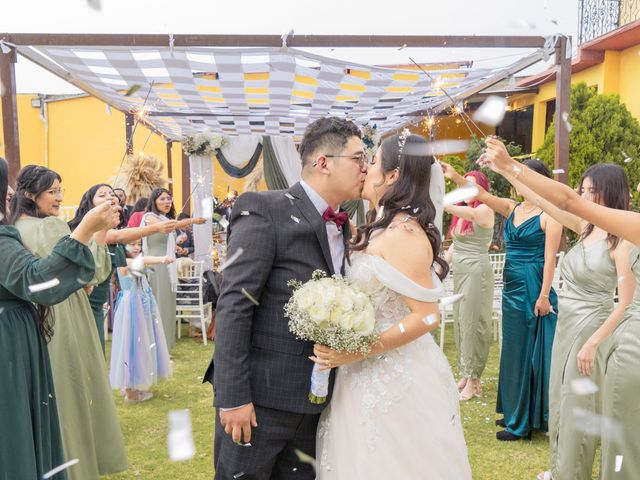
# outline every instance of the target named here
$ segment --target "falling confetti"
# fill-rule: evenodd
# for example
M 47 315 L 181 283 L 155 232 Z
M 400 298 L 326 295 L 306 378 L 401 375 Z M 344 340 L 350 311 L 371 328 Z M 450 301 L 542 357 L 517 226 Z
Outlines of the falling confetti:
M 298 449 L 294 449 L 294 451 L 299 461 L 303 463 L 310 464 L 313 468 L 315 471 L 316 467 L 316 461 L 313 457 Z
M 191 459 L 195 454 L 195 446 L 192 434 L 192 427 L 189 409 L 183 410 L 175 410 L 169 412 L 169 428 L 167 441 L 169 456 L 172 461 L 182 461 Z
M 407 331 L 406 330 L 402 322 L 401 321 L 398 325 L 399 331 L 400 329 L 401 334 L 403 334 Z
M 400 51 L 406 48 L 407 46 L 407 44 L 403 44 L 402 46 L 398 48 L 398 51 Z
M 572 128 L 572 124 L 569 121 L 569 114 L 566 112 L 562 112 L 562 119 L 568 132 L 571 132 Z
M 572 410 L 572 427 L 576 430 L 592 436 L 596 436 L 600 435 L 605 438 L 617 441 L 621 438 L 623 430 L 622 425 L 617 421 L 607 417 L 596 414 L 588 410 L 577 407 Z
M 202 209 L 202 216 L 207 219 L 211 219 L 213 216 L 213 199 L 210 197 L 208 197 L 203 199 L 201 203 Z
M 295 199 L 295 197 L 289 193 L 287 193 L 289 192 L 285 193 L 285 195 L 288 199 L 293 200 Z
M 439 140 L 423 144 L 413 143 L 405 146 L 402 151 L 403 154 L 414 156 L 439 156 L 458 153 L 467 151 L 469 146 L 469 140 Z
M 31 293 L 39 292 L 45 290 L 52 288 L 59 285 L 60 281 L 56 278 L 55 278 L 48 281 L 37 284 L 31 285 L 28 287 Z
M 629 157 L 626 153 L 627 152 L 622 151 L 622 153 L 624 157 L 624 163 L 629 163 L 633 161 L 633 159 Z
M 464 294 L 458 293 L 460 294 L 455 294 L 450 296 L 444 297 L 439 300 L 439 303 L 443 306 L 447 306 L 455 303 L 460 300 L 464 297 Z
M 574 393 L 578 395 L 590 395 L 595 393 L 600 389 L 591 379 L 587 378 L 579 378 L 571 381 L 571 388 Z
M 244 288 L 242 288 L 241 291 L 242 294 L 254 304 L 254 305 L 259 306 L 259 302 Z
M 144 257 L 142 253 L 135 257 L 128 268 L 131 273 L 136 276 L 141 277 L 144 275 Z
M 149 349 L 155 348 L 156 344 L 157 343 L 152 343 L 149 347 Z
M 52 477 L 58 473 L 67 469 L 72 466 L 80 462 L 79 461 L 78 459 L 73 459 L 49 471 L 43 475 L 42 480 L 46 480 Z
M 443 206 L 454 205 L 471 199 L 477 196 L 479 192 L 477 185 L 470 182 L 469 184 L 454 190 L 446 194 L 443 198 Z
M 233 479 L 237 479 L 243 477 L 245 474 L 245 472 L 239 472 L 233 475 Z
M 251 212 L 244 210 L 242 211 L 241 211 L 240 215 L 243 216 L 249 216 Z
M 141 85 L 139 84 L 134 84 L 129 88 L 125 94 L 125 96 L 130 96 L 137 92 L 141 87 Z
M 294 222 L 299 223 L 300 223 L 300 219 L 298 217 L 291 215 L 291 217 L 290 217 Z
M 244 252 L 243 248 L 239 247 L 237 251 L 234 254 L 227 258 L 223 265 L 219 268 L 219 272 L 221 272 L 229 266 L 239 258 Z
M 563 169 L 553 169 L 552 172 L 554 174 L 564 174 L 565 172 L 565 170 Z
M 229 224 L 228 220 L 224 219 L 226 218 L 221 218 L 218 223 L 226 230 Z
M 476 111 L 473 116 L 473 120 L 477 122 L 481 122 L 487 125 L 495 127 L 501 123 L 505 115 L 506 109 L 508 104 L 506 98 L 494 95 L 490 95 Z
M 438 321 L 438 318 L 436 314 L 431 314 L 427 316 L 422 318 L 423 322 L 428 326 L 430 326 L 434 324 Z
M 106 112 L 107 115 L 111 116 L 112 114 L 111 106 L 109 104 L 105 104 L 105 108 Z
M 623 460 L 623 456 L 621 455 L 616 455 L 615 464 L 615 472 L 619 472 L 621 469 Z

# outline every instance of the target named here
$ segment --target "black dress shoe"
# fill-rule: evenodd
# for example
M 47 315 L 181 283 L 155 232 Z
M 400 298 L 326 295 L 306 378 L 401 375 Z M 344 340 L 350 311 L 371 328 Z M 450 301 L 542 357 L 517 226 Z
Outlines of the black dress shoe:
M 526 437 L 522 437 L 511 433 L 506 430 L 503 430 L 498 432 L 497 431 L 496 436 L 497 440 L 502 441 L 517 441 L 526 438 L 530 438 L 530 434 Z
M 498 419 L 495 421 L 495 425 L 502 428 L 506 428 L 506 424 L 504 418 L 500 419 Z

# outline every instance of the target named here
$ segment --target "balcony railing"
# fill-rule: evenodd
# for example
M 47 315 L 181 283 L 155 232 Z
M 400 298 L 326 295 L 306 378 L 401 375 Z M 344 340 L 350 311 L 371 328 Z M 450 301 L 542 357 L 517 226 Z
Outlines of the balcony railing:
M 640 0 L 580 0 L 579 10 L 579 45 L 601 36 L 640 18 Z

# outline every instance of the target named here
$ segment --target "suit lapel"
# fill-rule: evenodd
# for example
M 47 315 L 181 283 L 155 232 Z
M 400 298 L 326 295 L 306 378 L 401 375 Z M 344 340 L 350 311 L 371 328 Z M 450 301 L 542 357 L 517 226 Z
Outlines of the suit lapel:
M 316 208 L 308 197 L 302 186 L 298 182 L 289 189 L 288 193 L 294 197 L 293 203 L 308 222 L 313 228 L 316 235 L 331 275 L 335 274 L 333 263 L 326 230 L 326 225 Z

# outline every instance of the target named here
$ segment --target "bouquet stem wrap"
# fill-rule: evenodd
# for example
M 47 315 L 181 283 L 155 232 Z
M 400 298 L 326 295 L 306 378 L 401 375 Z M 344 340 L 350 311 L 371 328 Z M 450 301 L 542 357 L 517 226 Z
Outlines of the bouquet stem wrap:
M 311 385 L 309 395 L 310 403 L 319 404 L 325 403 L 328 395 L 330 373 L 331 369 L 321 370 L 319 364 L 314 364 L 311 377 Z

